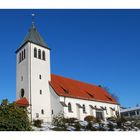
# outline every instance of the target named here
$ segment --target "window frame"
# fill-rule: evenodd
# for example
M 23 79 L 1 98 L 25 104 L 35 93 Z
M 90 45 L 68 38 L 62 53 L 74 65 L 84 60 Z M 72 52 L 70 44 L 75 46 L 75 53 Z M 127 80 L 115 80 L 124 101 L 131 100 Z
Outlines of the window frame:
M 35 46 L 34 51 L 34 58 L 37 58 L 37 48 Z
M 42 52 L 42 60 L 46 61 L 44 60 L 46 60 L 46 55 L 44 49 Z
M 44 115 L 44 111 L 45 110 L 41 109 L 41 114 Z
M 72 112 L 72 107 L 70 101 L 68 104 L 68 112 Z
M 41 51 L 42 50 L 38 49 L 38 59 L 41 59 Z

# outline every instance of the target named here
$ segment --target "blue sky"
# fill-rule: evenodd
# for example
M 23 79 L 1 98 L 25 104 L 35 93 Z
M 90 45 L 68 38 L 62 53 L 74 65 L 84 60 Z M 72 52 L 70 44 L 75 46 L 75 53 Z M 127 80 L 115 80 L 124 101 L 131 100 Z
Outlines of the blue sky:
M 0 62 L 1 66 L 0 71 L 1 75 L 0 82 L 0 99 L 8 98 L 10 101 L 14 101 L 16 97 L 16 78 L 15 51 L 22 42 L 30 27 L 32 22 L 31 13 L 36 13 L 35 24 L 37 29 L 43 37 L 46 42 L 51 49 L 51 69 L 52 73 L 75 79 L 97 85 L 102 85 L 110 88 L 110 92 L 116 94 L 119 98 L 121 105 L 127 107 L 135 106 L 136 104 L 140 104 L 140 61 L 140 10 L 0 10 L 0 50 Z

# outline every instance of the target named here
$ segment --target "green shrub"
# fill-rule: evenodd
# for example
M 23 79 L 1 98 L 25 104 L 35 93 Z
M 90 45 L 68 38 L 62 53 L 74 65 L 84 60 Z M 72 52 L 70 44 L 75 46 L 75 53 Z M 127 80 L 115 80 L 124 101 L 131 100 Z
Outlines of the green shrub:
M 77 118 L 73 118 L 75 117 L 71 118 L 66 118 L 66 123 L 71 124 L 76 122 L 77 120 Z
M 0 108 L 0 131 L 30 131 L 31 129 L 31 124 L 28 117 L 28 113 L 26 109 L 27 108 L 17 107 L 14 103 L 10 104 L 9 105 L 8 101 L 4 100 L 1 105 Z
M 79 122 L 76 122 L 74 128 L 75 126 L 75 131 L 80 131 L 80 130 L 82 127 Z
M 89 124 L 86 126 L 86 130 L 91 130 L 92 131 L 93 130 L 92 123 L 91 121 L 87 123 Z
M 36 119 L 38 120 L 33 120 L 33 125 L 36 127 L 41 128 L 41 126 L 43 122 L 42 120 Z
M 53 117 L 53 119 L 52 124 L 58 127 L 66 128 L 67 119 L 63 117 L 65 116 L 62 114 L 58 114 L 57 116 Z
M 109 123 L 108 125 L 109 131 L 114 131 L 114 127 L 112 123 Z
M 128 120 L 124 117 L 122 116 L 121 116 L 117 118 L 116 121 L 117 125 L 119 128 L 123 128 L 124 123 Z
M 117 118 L 112 116 L 113 117 L 108 117 L 107 120 L 108 121 L 116 122 Z

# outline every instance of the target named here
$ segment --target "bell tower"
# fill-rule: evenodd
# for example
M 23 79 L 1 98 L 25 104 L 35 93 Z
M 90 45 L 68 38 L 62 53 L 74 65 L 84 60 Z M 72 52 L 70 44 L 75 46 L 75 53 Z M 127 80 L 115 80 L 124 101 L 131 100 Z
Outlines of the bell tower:
M 49 88 L 49 83 L 51 75 L 50 74 L 50 50 L 48 46 L 43 39 L 37 30 L 34 24 L 33 22 L 32 25 L 24 40 L 22 44 L 16 51 L 16 99 L 18 100 L 24 98 L 28 99 L 29 105 L 28 109 L 30 113 L 29 116 L 31 120 L 40 119 L 44 121 L 45 122 L 50 122 L 51 120 L 51 96 Z

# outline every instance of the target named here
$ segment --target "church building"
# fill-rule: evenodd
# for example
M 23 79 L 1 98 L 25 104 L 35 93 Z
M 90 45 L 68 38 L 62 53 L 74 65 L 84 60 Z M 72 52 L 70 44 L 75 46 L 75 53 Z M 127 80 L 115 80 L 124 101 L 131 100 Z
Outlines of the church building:
M 108 117 L 115 116 L 120 114 L 120 107 L 116 100 L 104 89 L 102 87 L 75 80 L 61 76 L 53 74 L 51 74 L 50 67 L 51 63 L 50 58 L 50 49 L 41 36 L 33 23 L 23 42 L 20 47 L 16 51 L 16 103 L 20 106 L 28 106 L 29 116 L 30 120 L 34 120 L 39 119 L 45 122 L 52 122 L 52 118 L 62 113 L 66 118 L 73 117 L 83 121 L 86 116 L 91 115 L 104 120 Z

